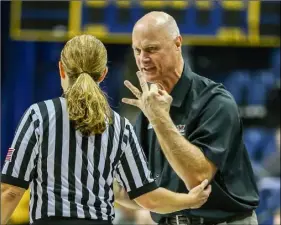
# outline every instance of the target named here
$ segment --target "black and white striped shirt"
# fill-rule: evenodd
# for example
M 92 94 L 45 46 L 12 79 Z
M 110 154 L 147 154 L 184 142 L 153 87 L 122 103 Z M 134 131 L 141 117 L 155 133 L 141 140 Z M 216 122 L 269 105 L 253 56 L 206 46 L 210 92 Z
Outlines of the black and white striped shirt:
M 121 185 L 125 187 L 131 199 L 153 190 L 157 188 L 148 168 L 144 153 L 138 142 L 132 126 L 127 119 L 120 117 L 115 111 L 113 124 L 108 126 L 103 134 L 86 137 L 75 129 L 68 116 L 65 99 L 61 97 L 34 104 L 26 111 L 19 124 L 12 144 L 4 164 L 1 178 L 2 182 L 28 189 L 29 185 L 31 191 L 30 206 L 30 222 L 52 216 L 106 220 L 112 221 L 114 217 L 113 200 L 113 179 L 116 178 Z

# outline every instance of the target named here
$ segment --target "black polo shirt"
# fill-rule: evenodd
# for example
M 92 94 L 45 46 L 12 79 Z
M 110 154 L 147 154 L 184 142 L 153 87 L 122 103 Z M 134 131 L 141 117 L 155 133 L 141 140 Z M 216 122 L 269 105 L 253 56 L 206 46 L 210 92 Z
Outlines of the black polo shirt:
M 223 86 L 208 79 L 192 72 L 186 65 L 181 77 L 171 93 L 173 100 L 170 112 L 170 116 L 180 132 L 190 142 L 200 148 L 207 158 L 217 166 L 218 170 L 214 178 L 211 182 L 212 187 L 212 191 L 208 200 L 200 209 L 186 210 L 174 214 L 197 216 L 203 217 L 211 220 L 224 219 L 251 211 L 257 207 L 259 202 L 259 197 L 257 187 L 255 182 L 250 160 L 242 138 L 242 124 L 239 114 L 238 108 L 232 96 Z M 159 186 L 166 188 L 172 191 L 184 193 L 188 192 L 184 184 L 171 167 L 165 157 L 158 142 L 154 131 L 142 113 L 138 118 L 135 128 L 140 141 L 146 153 L 151 171 Z M 152 218 L 157 222 L 163 217 L 169 216 L 152 213 Z

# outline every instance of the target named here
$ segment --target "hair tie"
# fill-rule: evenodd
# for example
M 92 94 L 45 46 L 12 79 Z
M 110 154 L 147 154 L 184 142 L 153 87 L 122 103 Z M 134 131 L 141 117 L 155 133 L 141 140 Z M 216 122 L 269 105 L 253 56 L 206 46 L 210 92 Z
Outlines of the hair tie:
M 85 71 L 83 71 L 77 74 L 78 75 L 82 75 L 80 74 L 85 73 L 91 76 L 92 76 L 89 72 Z
M 102 75 L 101 74 L 97 72 L 91 73 L 90 73 L 86 71 L 83 71 L 77 74 L 78 76 L 82 74 L 82 73 L 86 73 L 87 74 L 96 82 L 98 82 L 94 79 L 96 78 L 97 79 L 100 79 L 98 78 Z

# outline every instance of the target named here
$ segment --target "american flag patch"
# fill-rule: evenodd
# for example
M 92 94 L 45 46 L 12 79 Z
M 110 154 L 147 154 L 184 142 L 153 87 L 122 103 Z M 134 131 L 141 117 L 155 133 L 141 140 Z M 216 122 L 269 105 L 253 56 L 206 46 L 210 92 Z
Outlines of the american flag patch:
M 5 162 L 11 162 L 13 153 L 14 153 L 15 149 L 13 148 L 9 148 L 5 159 Z

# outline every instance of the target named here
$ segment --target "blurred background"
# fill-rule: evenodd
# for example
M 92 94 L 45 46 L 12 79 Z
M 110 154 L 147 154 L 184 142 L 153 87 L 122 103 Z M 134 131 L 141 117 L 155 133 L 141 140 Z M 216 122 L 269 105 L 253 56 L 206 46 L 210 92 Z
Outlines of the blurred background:
M 78 34 L 84 33 L 93 34 L 102 40 L 108 49 L 109 61 L 109 74 L 102 84 L 102 88 L 108 95 L 112 108 L 134 122 L 138 112 L 135 108 L 121 104 L 120 99 L 124 96 L 130 97 L 130 93 L 122 86 L 125 78 L 136 84 L 136 68 L 131 47 L 131 32 L 134 24 L 141 16 L 150 11 L 157 10 L 164 11 L 174 16 L 178 24 L 184 40 L 183 52 L 185 59 L 196 73 L 222 83 L 234 96 L 239 107 L 244 124 L 244 138 L 251 158 L 260 192 L 261 202 L 257 211 L 259 223 L 265 225 L 280 224 L 280 1 L 251 1 L 233 0 L 211 1 L 198 0 L 188 1 L 151 1 L 131 0 L 121 1 L 115 0 L 101 1 L 16 1 L 1 1 L 1 159 L 2 166 L 7 151 L 12 141 L 16 126 L 27 107 L 36 102 L 60 96 L 62 92 L 58 70 L 58 62 L 61 50 L 66 40 Z M 153 224 L 147 211 L 132 211 L 116 205 L 116 224 Z M 10 224 L 28 224 L 28 212 L 29 192 L 27 191 L 11 219 Z

